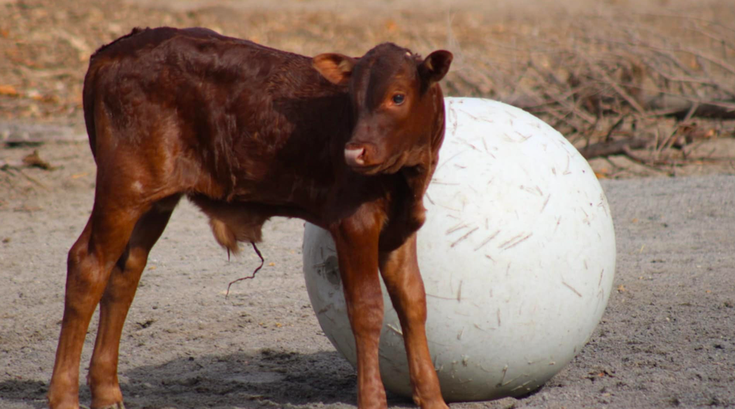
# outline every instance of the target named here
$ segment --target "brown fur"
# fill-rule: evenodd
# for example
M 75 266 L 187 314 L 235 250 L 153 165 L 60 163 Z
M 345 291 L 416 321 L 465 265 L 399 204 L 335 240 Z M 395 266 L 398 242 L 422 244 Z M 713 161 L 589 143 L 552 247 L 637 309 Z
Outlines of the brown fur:
M 162 232 L 180 197 L 186 196 L 208 215 L 216 241 L 231 252 L 238 252 L 238 241 L 260 241 L 262 225 L 272 216 L 299 217 L 329 230 L 335 240 L 347 303 L 358 352 L 358 403 L 361 408 L 386 406 L 378 368 L 378 344 L 383 308 L 377 271 L 383 276 L 403 326 L 416 402 L 424 408 L 445 408 L 429 355 L 424 328 L 426 316 L 425 296 L 415 256 L 415 234 L 425 219 L 422 199 L 436 165 L 444 131 L 444 104 L 438 81 L 448 72 L 452 54 L 440 50 L 423 59 L 393 44 L 381 44 L 359 59 L 331 53 L 311 58 L 283 52 L 202 29 L 138 29 L 100 49 L 92 56 L 84 84 L 83 105 L 90 146 L 98 167 L 94 206 L 87 226 L 69 253 L 64 317 L 49 395 L 51 408 L 78 408 L 78 369 L 82 345 L 94 308 L 100 304 L 100 325 L 88 376 L 94 409 L 123 402 L 117 379 L 117 350 L 124 321 L 150 250 Z

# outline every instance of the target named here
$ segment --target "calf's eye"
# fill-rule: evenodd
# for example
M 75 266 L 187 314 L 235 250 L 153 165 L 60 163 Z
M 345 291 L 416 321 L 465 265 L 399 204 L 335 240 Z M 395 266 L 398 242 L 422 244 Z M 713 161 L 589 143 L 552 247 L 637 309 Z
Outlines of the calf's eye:
M 392 98 L 393 103 L 397 105 L 401 105 L 405 100 L 405 95 L 403 94 L 394 94 Z

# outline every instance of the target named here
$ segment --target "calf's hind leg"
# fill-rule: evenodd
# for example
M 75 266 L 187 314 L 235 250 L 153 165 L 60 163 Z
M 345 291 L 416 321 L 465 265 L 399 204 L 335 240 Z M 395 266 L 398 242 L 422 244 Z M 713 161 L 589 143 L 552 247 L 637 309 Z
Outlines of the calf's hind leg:
M 54 368 L 48 395 L 49 404 L 52 409 L 78 409 L 79 364 L 83 345 L 91 317 L 107 286 L 111 271 L 124 252 L 135 225 L 145 209 L 137 207 L 124 207 L 112 200 L 113 194 L 101 194 L 98 190 L 93 211 L 84 230 L 69 252 L 67 262 L 67 275 L 64 312 Z
M 137 222 L 125 250 L 112 271 L 100 303 L 100 321 L 94 351 L 91 361 L 88 380 L 92 395 L 92 408 L 110 408 L 121 407 L 122 397 L 118 382 L 117 371 L 119 345 L 122 331 L 129 308 L 132 303 L 141 276 L 147 262 L 148 254 L 164 230 L 181 196 L 177 195 L 158 202 Z

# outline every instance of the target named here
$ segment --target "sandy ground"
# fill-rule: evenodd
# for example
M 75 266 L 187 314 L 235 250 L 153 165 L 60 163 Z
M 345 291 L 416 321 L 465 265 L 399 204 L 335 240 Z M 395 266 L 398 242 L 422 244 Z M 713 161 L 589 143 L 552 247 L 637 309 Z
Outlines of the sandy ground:
M 230 261 L 211 237 L 206 220 L 189 204 L 183 202 L 153 251 L 126 326 L 121 346 L 120 375 L 128 408 L 159 408 L 354 407 L 356 390 L 354 370 L 338 355 L 320 329 L 308 301 L 301 269 L 302 221 L 279 219 L 267 224 L 265 243 L 261 247 L 267 263 L 257 279 L 236 284 L 228 298 L 223 294 L 230 281 L 250 273 L 257 264 L 256 255 L 247 253 Z M 618 242 L 618 265 L 615 288 L 603 321 L 579 356 L 537 394 L 518 400 L 452 404 L 451 408 L 566 407 L 649 408 L 715 406 L 735 408 L 735 289 L 733 241 L 735 176 L 720 175 L 703 178 L 671 178 L 603 181 L 613 213 Z M 0 408 L 43 408 L 61 319 L 66 252 L 83 227 L 92 204 L 94 167 L 85 141 L 42 144 L 38 154 L 56 168 L 50 171 L 31 169 L 1 173 L 3 190 L 0 200 Z M 32 151 L 30 147 L 0 150 L 0 160 L 14 162 Z M 89 332 L 81 369 L 85 373 L 93 338 Z M 411 403 L 392 396 L 391 407 L 411 407 Z M 88 392 L 82 387 L 82 402 L 89 402 Z

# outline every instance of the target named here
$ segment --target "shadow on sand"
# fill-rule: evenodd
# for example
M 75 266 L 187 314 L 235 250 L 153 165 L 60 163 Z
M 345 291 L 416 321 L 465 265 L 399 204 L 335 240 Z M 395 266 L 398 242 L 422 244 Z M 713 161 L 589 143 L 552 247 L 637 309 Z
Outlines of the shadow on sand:
M 269 349 L 263 349 L 253 354 L 208 355 L 179 358 L 160 365 L 141 366 L 120 373 L 120 380 L 127 408 L 176 408 L 180 409 L 217 408 L 296 407 L 301 406 L 308 407 L 356 405 L 356 375 L 354 369 L 336 352 L 320 352 L 313 354 L 305 354 Z M 6 402 L 23 403 L 35 408 L 46 408 L 45 396 L 48 389 L 48 382 L 12 380 L 0 383 L 0 394 Z M 412 401 L 389 394 L 390 406 L 413 407 Z M 88 388 L 80 387 L 80 400 L 83 405 L 88 405 L 90 400 Z

